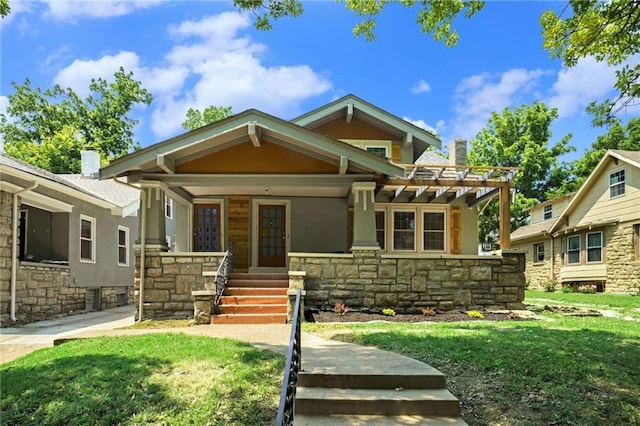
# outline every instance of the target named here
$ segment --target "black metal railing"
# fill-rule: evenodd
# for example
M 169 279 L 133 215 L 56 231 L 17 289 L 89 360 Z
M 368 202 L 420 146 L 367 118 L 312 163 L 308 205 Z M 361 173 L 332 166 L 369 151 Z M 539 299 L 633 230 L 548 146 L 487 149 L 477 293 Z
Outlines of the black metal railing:
M 216 291 L 216 295 L 214 299 L 214 305 L 218 306 L 227 284 L 230 276 L 233 271 L 233 242 L 231 242 L 216 272 L 215 279 Z
M 298 378 L 298 374 L 301 370 L 301 329 L 302 313 L 300 309 L 301 299 L 301 289 L 297 291 L 292 323 L 291 334 L 286 360 L 285 370 L 276 422 L 276 426 L 293 425 L 295 406 L 295 401 Z

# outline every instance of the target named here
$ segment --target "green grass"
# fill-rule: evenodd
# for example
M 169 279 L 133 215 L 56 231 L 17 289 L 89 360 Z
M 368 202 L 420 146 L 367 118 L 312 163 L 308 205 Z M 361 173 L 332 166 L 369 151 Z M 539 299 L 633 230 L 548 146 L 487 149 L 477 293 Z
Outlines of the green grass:
M 1 386 L 0 407 L 1 425 L 152 425 L 271 425 L 275 420 L 284 361 L 282 357 L 268 351 L 259 350 L 248 344 L 228 339 L 215 339 L 178 333 L 164 333 L 138 336 L 101 338 L 73 341 L 60 346 L 39 350 L 0 367 Z
M 525 293 L 525 303 L 544 305 L 546 304 L 571 306 L 595 309 L 604 309 L 613 311 L 623 316 L 629 316 L 640 319 L 640 297 L 636 297 L 628 295 L 623 295 L 599 293 L 594 294 L 572 293 L 535 291 L 528 290 Z
M 551 424 L 574 425 L 636 425 L 640 423 L 640 322 L 601 317 L 578 318 L 572 317 L 548 316 L 547 320 L 491 322 L 487 321 L 417 324 L 394 323 L 340 324 L 331 325 L 305 324 L 305 330 L 331 336 L 340 340 L 373 346 L 403 354 L 430 364 L 446 374 L 449 389 L 462 401 L 462 418 L 471 425 L 532 425 Z

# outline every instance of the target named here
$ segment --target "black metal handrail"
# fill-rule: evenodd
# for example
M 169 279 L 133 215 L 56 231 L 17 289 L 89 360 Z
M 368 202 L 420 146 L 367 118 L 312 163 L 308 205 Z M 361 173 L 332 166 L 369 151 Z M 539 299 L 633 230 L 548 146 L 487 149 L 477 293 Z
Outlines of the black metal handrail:
M 302 371 L 301 366 L 301 328 L 302 314 L 300 310 L 301 298 L 301 291 L 299 288 L 297 291 L 292 323 L 291 334 L 286 361 L 285 370 L 276 422 L 276 426 L 293 425 L 295 406 L 295 401 L 299 371 Z
M 216 292 L 214 303 L 215 306 L 218 306 L 227 284 L 230 276 L 233 271 L 233 248 L 234 244 L 231 242 L 216 272 L 215 278 Z

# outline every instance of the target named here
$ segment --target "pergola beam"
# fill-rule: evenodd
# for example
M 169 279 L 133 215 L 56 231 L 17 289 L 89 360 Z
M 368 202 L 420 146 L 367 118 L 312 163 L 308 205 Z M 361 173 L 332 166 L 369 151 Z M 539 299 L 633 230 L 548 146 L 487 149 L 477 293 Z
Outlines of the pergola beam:
M 414 178 L 410 179 L 406 178 L 379 178 L 374 181 L 380 185 L 384 185 L 399 186 L 403 185 L 410 186 L 434 186 L 441 187 L 445 186 L 450 187 L 457 186 L 479 188 L 489 188 L 514 187 L 514 183 L 507 181 L 483 181 L 467 179 L 460 180 L 454 179 L 432 179 Z

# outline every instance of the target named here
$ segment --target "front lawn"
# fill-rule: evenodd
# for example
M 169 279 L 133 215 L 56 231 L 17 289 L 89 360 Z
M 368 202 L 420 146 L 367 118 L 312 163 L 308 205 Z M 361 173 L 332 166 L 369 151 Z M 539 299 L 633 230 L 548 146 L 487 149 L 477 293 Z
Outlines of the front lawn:
M 271 352 L 257 349 L 249 344 L 227 339 L 217 339 L 173 333 L 136 336 L 110 337 L 73 341 L 57 347 L 39 350 L 0 367 L 1 388 L 0 405 L 1 425 L 140 425 L 153 424 L 176 425 L 271 425 L 275 421 L 284 362 L 282 357 Z
M 430 364 L 446 374 L 449 390 L 463 402 L 462 418 L 471 425 L 633 425 L 640 423 L 640 322 L 618 318 L 596 317 L 565 317 L 548 313 L 543 320 L 527 321 L 480 321 L 452 323 L 403 324 L 391 323 L 305 324 L 305 331 L 314 332 L 349 342 L 373 346 L 403 354 Z M 636 302 L 640 299 L 628 297 Z

